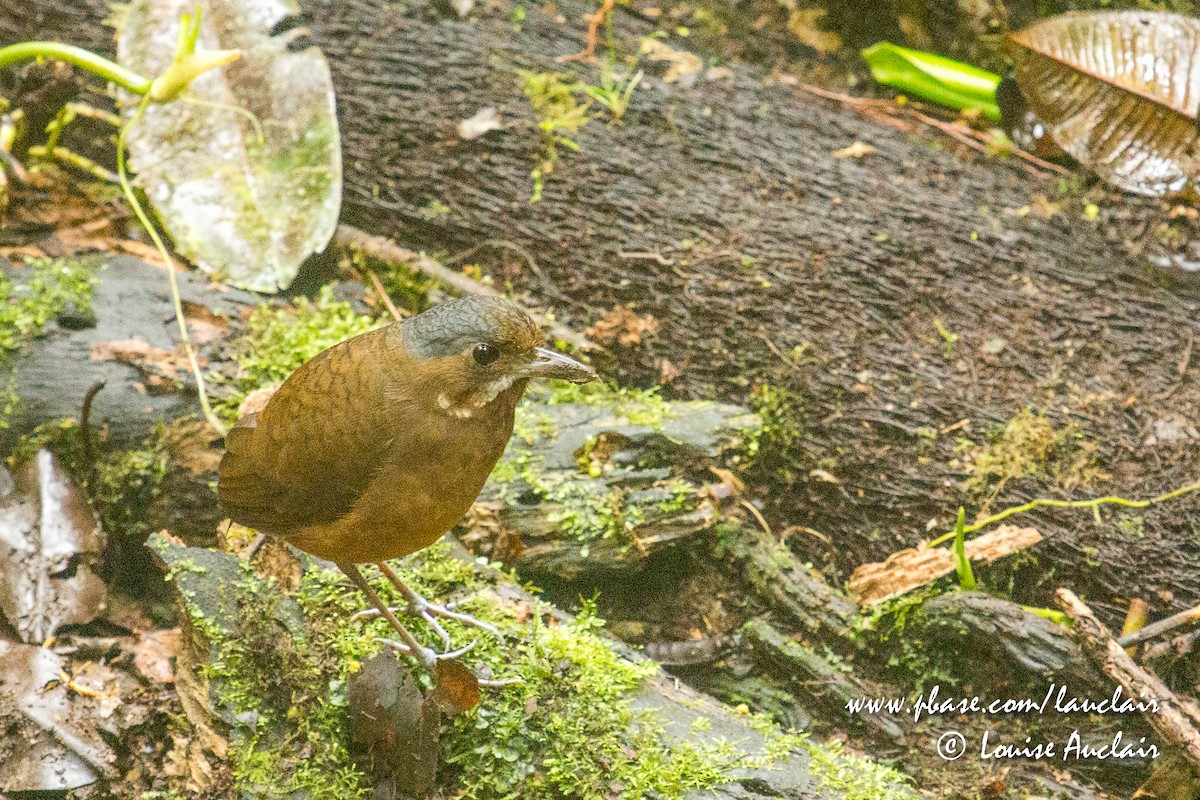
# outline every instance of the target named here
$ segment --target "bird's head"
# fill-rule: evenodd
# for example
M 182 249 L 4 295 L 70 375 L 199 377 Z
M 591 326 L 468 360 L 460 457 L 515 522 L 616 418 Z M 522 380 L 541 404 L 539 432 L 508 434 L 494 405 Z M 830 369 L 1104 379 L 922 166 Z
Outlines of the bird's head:
M 529 380 L 541 378 L 563 379 L 576 383 L 586 383 L 598 377 L 593 369 L 560 352 L 545 347 L 543 337 L 536 323 L 516 304 L 502 297 L 470 296 L 437 306 L 398 325 L 406 354 L 415 359 L 415 388 L 419 397 L 429 400 L 438 411 L 460 418 L 470 418 L 501 397 L 515 405 Z

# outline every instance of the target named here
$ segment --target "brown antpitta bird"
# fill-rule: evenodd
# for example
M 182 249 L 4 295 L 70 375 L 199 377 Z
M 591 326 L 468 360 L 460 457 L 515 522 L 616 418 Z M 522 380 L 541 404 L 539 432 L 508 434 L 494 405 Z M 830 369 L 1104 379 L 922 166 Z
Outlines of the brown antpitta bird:
M 284 539 L 303 550 L 339 564 L 401 636 L 399 647 L 429 668 L 454 653 L 439 654 L 419 644 L 376 594 L 355 565 L 374 561 L 405 598 L 411 610 L 432 625 L 449 647 L 449 637 L 433 617 L 448 617 L 489 629 L 485 623 L 429 603 L 414 592 L 384 563 L 431 545 L 466 514 L 505 448 L 513 430 L 515 409 L 530 379 L 559 378 L 582 384 L 597 377 L 593 369 L 544 346 L 537 324 L 515 304 L 502 298 L 472 296 L 434 307 L 421 314 L 346 340 L 320 353 L 297 369 L 258 413 L 244 416 L 229 433 L 219 470 L 218 497 L 234 521 Z

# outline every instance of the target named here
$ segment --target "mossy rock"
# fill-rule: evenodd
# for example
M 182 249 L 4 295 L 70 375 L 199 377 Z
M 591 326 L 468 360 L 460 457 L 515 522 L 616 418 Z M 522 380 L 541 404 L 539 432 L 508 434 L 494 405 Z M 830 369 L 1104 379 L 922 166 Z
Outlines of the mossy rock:
M 491 532 L 483 538 L 469 534 L 473 550 L 486 552 L 532 573 L 549 573 L 569 579 L 586 572 L 634 567 L 651 556 L 713 531 L 720 514 L 706 488 L 716 478 L 708 469 L 737 461 L 762 430 L 759 416 L 742 407 L 710 402 L 664 402 L 652 393 L 614 390 L 603 386 L 586 392 L 571 390 L 531 395 L 519 409 L 516 435 L 485 488 L 476 512 L 492 518 L 493 524 L 476 526 L 475 530 Z

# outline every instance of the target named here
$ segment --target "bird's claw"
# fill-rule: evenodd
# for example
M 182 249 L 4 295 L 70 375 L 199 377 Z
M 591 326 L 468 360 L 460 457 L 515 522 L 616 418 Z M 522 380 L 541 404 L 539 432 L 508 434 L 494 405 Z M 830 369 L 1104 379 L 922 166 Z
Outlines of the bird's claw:
M 458 649 L 439 653 L 431 648 L 418 645 L 415 653 L 413 647 L 403 642 L 385 638 L 377 638 L 374 640 L 398 653 L 410 655 L 421 663 L 428 671 L 433 672 L 438 661 L 452 660 L 457 659 L 469 652 L 477 645 L 479 639 L 474 639 L 471 643 Z

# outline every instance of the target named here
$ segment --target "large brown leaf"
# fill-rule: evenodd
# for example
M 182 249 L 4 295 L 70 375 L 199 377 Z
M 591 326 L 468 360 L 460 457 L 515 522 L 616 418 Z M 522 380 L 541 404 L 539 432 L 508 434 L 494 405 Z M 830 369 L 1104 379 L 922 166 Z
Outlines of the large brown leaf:
M 5 486 L 6 473 L 0 476 L 0 616 L 26 643 L 39 644 L 63 625 L 87 623 L 103 612 L 107 588 L 93 569 L 104 548 L 103 534 L 84 494 L 62 471 L 49 451 L 42 450 L 23 465 Z
M 1062 148 L 1109 183 L 1133 193 L 1155 196 L 1191 189 L 1198 171 L 1197 112 L 1200 102 L 1200 20 L 1173 14 L 1129 11 L 1125 12 L 1062 14 L 1008 36 L 1007 45 L 1023 95 Z
M 112 713 L 111 709 L 102 710 L 100 705 L 120 700 L 115 688 L 115 674 L 103 667 L 92 665 L 102 672 L 101 686 L 76 684 L 67 671 L 69 664 L 48 648 L 0 641 L 0 729 L 6 732 L 0 739 L 0 792 L 58 791 L 87 785 L 104 776 L 112 777 L 114 755 L 100 734 L 102 718 Z

